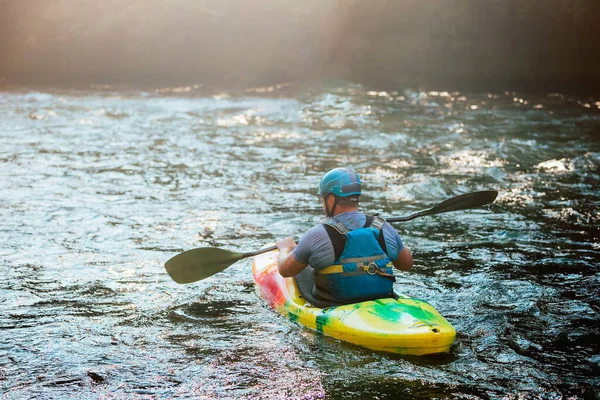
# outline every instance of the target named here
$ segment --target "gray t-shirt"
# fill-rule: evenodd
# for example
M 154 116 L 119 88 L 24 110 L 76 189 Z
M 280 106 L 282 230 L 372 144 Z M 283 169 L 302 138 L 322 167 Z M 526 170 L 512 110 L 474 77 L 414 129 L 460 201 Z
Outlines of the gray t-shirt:
M 294 256 L 299 263 L 309 264 L 314 268 L 318 270 L 326 268 L 335 263 L 335 255 L 333 246 L 325 228 L 322 224 L 318 224 L 310 229 L 303 235 L 298 244 L 293 251 Z M 404 246 L 402 240 L 397 232 L 387 221 L 382 228 L 383 233 L 386 245 L 387 254 L 393 262 L 398 258 L 398 254 L 403 250 Z M 334 219 L 344 224 L 351 230 L 362 228 L 366 221 L 366 214 L 356 211 L 337 214 Z

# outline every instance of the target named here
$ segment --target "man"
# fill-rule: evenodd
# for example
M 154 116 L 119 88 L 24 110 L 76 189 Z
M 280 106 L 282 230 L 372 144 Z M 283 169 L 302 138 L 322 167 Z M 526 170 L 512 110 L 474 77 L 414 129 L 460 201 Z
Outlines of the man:
M 378 216 L 368 216 L 358 211 L 359 199 L 361 188 L 359 176 L 353 170 L 345 168 L 335 168 L 326 173 L 320 182 L 318 195 L 320 196 L 327 219 L 306 232 L 297 245 L 291 237 L 278 241 L 277 246 L 279 250 L 278 267 L 280 274 L 284 277 L 296 276 L 309 265 L 314 268 L 313 275 L 314 286 L 313 295 L 316 299 L 344 303 L 350 303 L 393 296 L 393 285 L 394 280 L 392 265 L 400 270 L 408 271 L 412 268 L 413 262 L 410 250 L 404 246 L 400 237 L 394 228 Z

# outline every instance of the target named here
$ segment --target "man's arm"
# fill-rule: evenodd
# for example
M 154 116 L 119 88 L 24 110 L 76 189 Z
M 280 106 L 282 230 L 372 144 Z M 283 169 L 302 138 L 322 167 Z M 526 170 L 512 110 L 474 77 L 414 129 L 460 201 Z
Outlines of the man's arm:
M 292 253 L 293 250 L 296 246 L 294 239 L 289 237 L 277 242 L 277 248 L 279 249 L 279 253 L 277 262 L 279 273 L 284 277 L 292 277 L 296 275 L 302 271 L 308 264 L 305 264 L 298 261 Z
M 413 267 L 413 261 L 411 252 L 403 243 L 401 238 L 397 231 L 388 223 L 385 223 L 382 228 L 386 242 L 388 254 L 393 260 L 394 267 L 399 270 L 408 271 Z M 398 254 L 396 258 L 393 257 Z

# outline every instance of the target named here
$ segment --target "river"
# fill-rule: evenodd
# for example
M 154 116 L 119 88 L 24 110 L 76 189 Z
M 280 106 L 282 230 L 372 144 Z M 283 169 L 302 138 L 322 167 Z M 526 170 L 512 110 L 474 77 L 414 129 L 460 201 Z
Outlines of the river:
M 6 88 L 0 92 L 0 379 L 4 398 L 224 398 L 357 399 L 438 398 L 481 399 L 596 399 L 600 394 L 600 282 L 598 272 L 600 261 L 600 99 L 559 94 L 473 93 L 404 90 L 384 92 L 344 83 L 315 86 L 282 85 L 237 92 L 206 92 L 198 85 L 145 91 L 98 86 L 86 89 Z M 324 171 L 337 166 L 353 167 L 363 179 L 362 210 L 400 217 L 460 194 L 478 190 L 499 190 L 498 200 L 488 207 L 416 219 L 395 225 L 416 259 L 412 272 L 397 272 L 396 291 L 428 301 L 457 328 L 457 338 L 448 355 L 403 357 L 372 352 L 311 332 L 271 311 L 255 292 L 248 258 L 208 279 L 189 285 L 176 285 L 164 271 L 164 262 L 181 250 L 204 246 L 251 252 L 280 237 L 299 236 L 323 217 L 315 190 Z

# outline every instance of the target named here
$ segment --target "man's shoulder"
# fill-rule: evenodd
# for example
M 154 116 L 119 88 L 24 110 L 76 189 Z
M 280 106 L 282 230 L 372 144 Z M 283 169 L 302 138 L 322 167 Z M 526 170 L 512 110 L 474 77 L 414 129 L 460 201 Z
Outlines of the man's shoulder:
M 305 238 L 314 240 L 315 239 L 320 237 L 327 233 L 322 223 L 318 223 L 309 229 L 304 235 L 302 239 L 306 239 Z
M 324 226 L 320 223 L 307 230 L 300 240 L 297 247 L 293 250 L 297 253 L 297 258 L 299 261 L 306 260 L 308 263 L 308 259 L 315 254 L 321 254 L 330 242 L 329 236 Z

